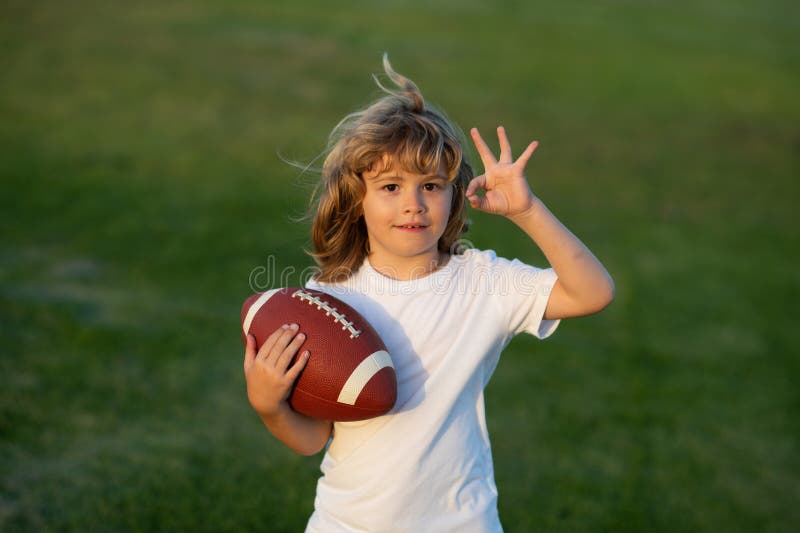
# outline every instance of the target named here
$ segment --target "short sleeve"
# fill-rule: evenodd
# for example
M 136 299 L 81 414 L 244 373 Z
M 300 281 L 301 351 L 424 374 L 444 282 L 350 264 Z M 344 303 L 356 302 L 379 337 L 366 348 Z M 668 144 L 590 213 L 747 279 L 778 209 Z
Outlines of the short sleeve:
M 508 309 L 509 315 L 509 324 L 514 334 L 526 332 L 540 339 L 548 338 L 558 327 L 560 320 L 547 320 L 543 318 L 551 292 L 558 277 L 552 268 L 542 269 L 525 264 L 516 259 L 510 262 L 512 285 L 514 291 L 512 303 Z
M 552 268 L 543 269 L 526 264 L 517 259 L 511 260 L 499 257 L 491 250 L 477 252 L 480 256 L 477 263 L 491 273 L 491 289 L 492 297 L 497 303 L 509 332 L 514 335 L 526 332 L 540 339 L 548 338 L 557 328 L 560 320 L 545 320 L 543 316 L 552 290 L 558 276 Z

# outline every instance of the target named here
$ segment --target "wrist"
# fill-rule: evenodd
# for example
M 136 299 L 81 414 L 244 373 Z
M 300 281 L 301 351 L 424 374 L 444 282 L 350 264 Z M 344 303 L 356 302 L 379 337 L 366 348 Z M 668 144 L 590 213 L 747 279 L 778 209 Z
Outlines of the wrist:
M 530 222 L 538 213 L 543 208 L 543 204 L 539 198 L 532 194 L 528 206 L 521 210 L 513 214 L 508 215 L 507 218 L 519 226 L 523 226 Z
M 288 402 L 284 400 L 279 403 L 278 405 L 273 408 L 269 409 L 257 410 L 257 412 L 264 423 L 269 426 L 273 424 L 281 419 L 286 417 L 292 410 Z

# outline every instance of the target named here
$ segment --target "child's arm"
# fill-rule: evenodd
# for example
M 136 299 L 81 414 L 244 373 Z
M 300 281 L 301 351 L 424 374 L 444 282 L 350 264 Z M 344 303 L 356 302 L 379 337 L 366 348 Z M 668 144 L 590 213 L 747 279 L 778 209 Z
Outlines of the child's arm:
M 297 333 L 298 327 L 293 325 L 280 328 L 265 341 L 257 353 L 255 338 L 248 334 L 244 360 L 244 368 L 247 384 L 248 399 L 272 434 L 293 450 L 304 455 L 313 455 L 322 449 L 330 436 L 332 429 L 332 422 L 309 417 L 292 410 L 287 401 L 292 385 L 308 360 L 309 354 L 306 350 L 290 368 L 289 364 L 304 340 L 304 335 Z
M 600 311 L 614 299 L 614 282 L 604 267 L 586 246 L 562 224 L 532 192 L 524 175 L 525 166 L 539 144 L 533 141 L 514 163 L 511 148 L 503 126 L 497 128 L 500 146 L 500 159 L 497 161 L 475 127 L 470 131 L 485 168 L 485 174 L 475 177 L 467 188 L 466 195 L 472 207 L 494 214 L 504 215 L 525 231 L 540 248 L 557 274 L 558 278 L 550 295 L 544 318 L 555 319 L 588 315 Z M 477 196 L 477 190 L 485 190 L 485 196 Z

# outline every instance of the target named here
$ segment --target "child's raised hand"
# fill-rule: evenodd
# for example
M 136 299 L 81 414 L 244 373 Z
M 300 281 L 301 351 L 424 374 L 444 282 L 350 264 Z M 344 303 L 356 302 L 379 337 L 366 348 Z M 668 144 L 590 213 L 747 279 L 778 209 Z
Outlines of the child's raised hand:
M 288 407 L 287 399 L 295 381 L 309 359 L 309 352 L 305 350 L 292 366 L 288 366 L 305 339 L 305 334 L 299 333 L 297 324 L 285 325 L 277 330 L 267 339 L 256 354 L 256 341 L 252 335 L 248 334 L 244 362 L 244 369 L 247 385 L 248 399 L 255 410 L 262 416 L 269 417 Z
M 506 135 L 504 127 L 500 126 L 497 130 L 500 147 L 500 158 L 497 160 L 478 132 L 477 128 L 471 128 L 471 135 L 484 165 L 485 173 L 474 178 L 467 187 L 466 196 L 472 207 L 490 213 L 512 217 L 526 211 L 533 205 L 535 198 L 526 180 L 524 171 L 528 161 L 538 146 L 538 142 L 533 140 L 515 162 L 513 161 L 510 143 Z M 483 197 L 477 194 L 481 189 L 486 193 Z

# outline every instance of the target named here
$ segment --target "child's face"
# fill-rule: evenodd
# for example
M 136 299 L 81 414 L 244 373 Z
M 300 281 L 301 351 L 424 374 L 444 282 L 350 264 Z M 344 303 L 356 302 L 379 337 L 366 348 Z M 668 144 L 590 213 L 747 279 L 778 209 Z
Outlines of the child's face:
M 372 170 L 363 174 L 366 190 L 362 205 L 370 246 L 370 262 L 375 268 L 394 269 L 400 277 L 407 277 L 403 273 L 414 273 L 414 269 L 422 268 L 417 275 L 427 272 L 439 261 L 438 242 L 446 227 L 451 209 L 453 186 L 448 182 L 445 170 L 441 167 L 437 175 L 428 176 L 395 168 L 393 164 L 387 171 Z

